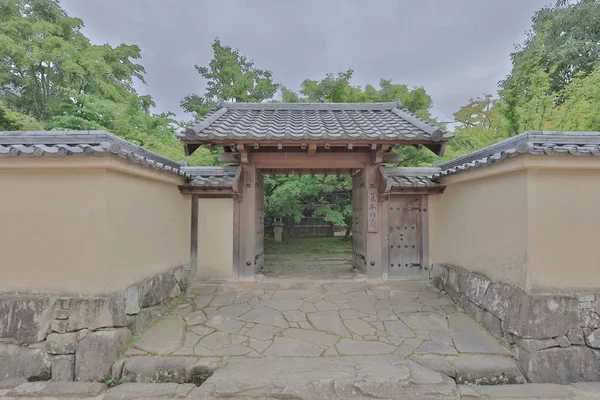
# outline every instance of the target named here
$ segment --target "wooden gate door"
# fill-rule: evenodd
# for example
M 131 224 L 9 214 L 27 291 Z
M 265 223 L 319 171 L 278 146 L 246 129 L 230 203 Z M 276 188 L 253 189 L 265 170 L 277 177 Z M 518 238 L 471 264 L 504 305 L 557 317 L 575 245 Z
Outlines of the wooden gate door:
M 255 266 L 255 273 L 259 272 L 264 266 L 264 174 L 257 170 L 256 175 L 255 193 L 256 199 L 256 208 L 255 215 L 256 221 L 255 225 L 256 227 L 255 256 L 254 264 Z
M 423 260 L 422 219 L 422 196 L 418 195 L 392 195 L 389 202 L 388 223 L 389 269 L 388 276 L 391 278 L 416 278 L 422 276 Z

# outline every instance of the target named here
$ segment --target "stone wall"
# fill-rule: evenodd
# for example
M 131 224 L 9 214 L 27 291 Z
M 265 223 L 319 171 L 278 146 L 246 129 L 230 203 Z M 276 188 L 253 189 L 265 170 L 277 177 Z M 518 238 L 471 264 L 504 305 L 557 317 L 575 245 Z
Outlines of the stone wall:
M 10 294 L 0 295 L 0 380 L 15 378 L 25 378 L 29 380 L 79 381 L 103 381 L 110 378 L 112 365 L 122 349 L 131 339 L 133 334 L 139 333 L 155 318 L 159 315 L 171 299 L 178 297 L 189 283 L 189 271 L 186 265 L 153 276 L 130 286 L 124 291 L 96 297 L 45 295 L 28 295 Z
M 536 383 L 546 382 L 561 383 L 588 381 L 600 381 L 600 293 L 585 293 L 565 295 L 547 295 L 529 294 L 514 286 L 499 282 L 494 282 L 481 274 L 470 272 L 461 267 L 445 264 L 434 264 L 433 269 L 433 283 L 445 292 L 460 306 L 500 340 L 512 349 L 519 361 L 520 367 L 529 381 Z

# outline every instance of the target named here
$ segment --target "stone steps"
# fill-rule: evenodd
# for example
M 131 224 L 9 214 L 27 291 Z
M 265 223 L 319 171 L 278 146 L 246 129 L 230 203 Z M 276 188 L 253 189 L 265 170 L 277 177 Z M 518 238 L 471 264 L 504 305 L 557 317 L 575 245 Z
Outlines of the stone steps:
M 309 385 L 296 390 L 293 386 L 279 383 L 266 387 L 258 388 L 258 383 L 268 383 L 268 379 L 264 377 L 256 382 L 254 391 L 247 391 L 251 386 L 246 383 L 234 382 L 239 389 L 247 388 L 246 392 L 239 392 L 227 398 L 239 399 L 258 398 L 265 400 L 286 398 L 293 399 L 374 399 L 507 399 L 544 399 L 549 400 L 600 399 L 600 383 L 578 383 L 567 385 L 545 384 L 497 385 L 496 386 L 456 385 L 450 382 L 436 383 L 414 383 L 403 386 L 399 382 L 407 382 L 402 379 L 384 385 L 380 379 L 372 384 L 336 377 L 329 372 L 324 379 L 316 379 Z M 100 383 L 74 382 L 27 382 L 29 383 L 0 381 L 0 398 L 17 400 L 32 399 L 54 400 L 68 398 L 73 399 L 118 400 L 180 398 L 195 399 L 212 399 L 223 398 L 217 389 L 224 393 L 218 379 L 208 382 L 207 386 L 197 387 L 192 384 L 158 383 L 126 383 L 110 388 Z M 409 375 L 414 374 L 416 379 L 422 382 L 435 381 L 433 376 L 419 375 L 419 371 L 410 371 Z M 400 368 L 400 378 L 406 377 Z

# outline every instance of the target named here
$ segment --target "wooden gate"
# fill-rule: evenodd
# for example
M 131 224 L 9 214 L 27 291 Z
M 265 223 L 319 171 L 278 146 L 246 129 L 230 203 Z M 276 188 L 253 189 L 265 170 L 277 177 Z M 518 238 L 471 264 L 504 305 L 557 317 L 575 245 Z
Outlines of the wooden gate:
M 255 193 L 256 199 L 255 225 L 256 229 L 255 255 L 254 266 L 255 273 L 260 271 L 264 266 L 264 174 L 257 170 L 256 173 Z
M 427 211 L 424 207 L 424 198 L 420 195 L 390 195 L 388 215 L 388 227 L 389 269 L 388 276 L 391 278 L 402 278 L 421 277 L 425 268 L 423 246 L 424 242 L 423 227 L 423 213 Z

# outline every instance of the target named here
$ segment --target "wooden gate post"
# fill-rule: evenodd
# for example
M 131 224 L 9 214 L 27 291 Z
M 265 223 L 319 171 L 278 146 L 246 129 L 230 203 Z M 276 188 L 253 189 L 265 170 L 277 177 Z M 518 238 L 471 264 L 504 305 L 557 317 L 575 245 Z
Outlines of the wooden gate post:
M 256 168 L 254 163 L 249 163 L 241 165 L 243 177 L 243 195 L 240 203 L 239 220 L 240 224 L 239 235 L 239 251 L 238 272 L 238 279 L 243 280 L 254 280 L 254 264 L 256 252 L 256 205 L 257 200 L 256 191 Z
M 383 203 L 379 201 L 378 195 L 377 174 L 377 166 L 372 164 L 367 164 L 365 169 L 366 203 L 366 261 L 367 279 L 372 280 L 378 280 L 383 278 L 383 259 L 381 250 L 382 246 L 384 227 L 381 222 L 382 208 Z

